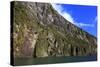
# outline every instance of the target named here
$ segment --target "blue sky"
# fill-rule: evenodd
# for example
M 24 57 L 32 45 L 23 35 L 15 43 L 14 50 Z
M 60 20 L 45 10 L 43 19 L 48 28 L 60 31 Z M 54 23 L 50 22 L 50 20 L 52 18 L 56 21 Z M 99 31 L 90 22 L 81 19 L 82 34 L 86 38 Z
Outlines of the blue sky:
M 90 6 L 82 5 L 78 5 L 64 4 L 52 4 L 53 8 L 58 11 L 58 13 L 64 17 L 66 19 L 77 26 L 81 28 L 85 31 L 94 36 L 97 37 L 97 7 L 95 6 Z

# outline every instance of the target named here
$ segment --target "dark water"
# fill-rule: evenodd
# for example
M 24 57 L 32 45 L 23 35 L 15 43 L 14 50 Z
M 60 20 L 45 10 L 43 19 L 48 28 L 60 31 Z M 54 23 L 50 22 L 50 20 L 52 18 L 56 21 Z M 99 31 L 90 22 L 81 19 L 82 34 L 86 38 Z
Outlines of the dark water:
M 90 61 L 96 61 L 97 60 L 97 56 L 93 55 L 94 56 L 78 56 L 64 57 L 53 57 L 39 58 L 15 58 L 14 61 L 14 65 L 16 66 L 18 66 L 21 65 L 19 66 L 24 65 L 31 65 L 44 64 L 50 64 L 59 63 L 63 63 L 76 62 Z

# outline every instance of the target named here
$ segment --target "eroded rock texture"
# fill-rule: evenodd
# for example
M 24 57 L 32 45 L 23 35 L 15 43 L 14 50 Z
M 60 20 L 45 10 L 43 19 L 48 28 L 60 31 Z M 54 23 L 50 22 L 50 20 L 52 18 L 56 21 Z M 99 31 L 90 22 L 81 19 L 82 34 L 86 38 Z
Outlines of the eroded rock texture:
M 40 57 L 57 56 L 85 56 L 97 54 L 97 39 L 94 37 L 90 35 L 86 32 L 80 29 L 74 25 L 72 24 L 60 15 L 59 15 L 57 11 L 55 11 L 51 5 L 52 4 L 44 3 L 39 3 L 25 2 L 21 2 L 15 1 L 13 7 L 14 12 L 13 13 L 14 20 L 13 21 L 13 41 L 14 39 L 13 45 L 14 53 L 14 57 L 31 57 L 35 58 Z

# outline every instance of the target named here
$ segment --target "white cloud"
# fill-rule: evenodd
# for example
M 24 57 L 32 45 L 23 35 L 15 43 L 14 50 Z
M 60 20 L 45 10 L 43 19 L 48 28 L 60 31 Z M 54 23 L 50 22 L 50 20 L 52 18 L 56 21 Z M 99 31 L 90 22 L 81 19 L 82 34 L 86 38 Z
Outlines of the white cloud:
M 97 22 L 98 18 L 97 19 L 97 15 L 94 20 L 94 22 Z
M 89 24 L 88 24 L 81 22 L 76 22 L 73 17 L 72 17 L 70 13 L 67 12 L 67 9 L 65 12 L 64 10 L 62 6 L 63 5 L 57 4 L 52 4 L 53 8 L 61 15 L 66 19 L 72 23 L 80 27 L 94 27 L 94 24 L 93 23 Z M 97 21 L 97 17 L 93 20 L 96 21 Z
M 69 14 L 65 12 L 63 12 L 62 16 L 72 23 L 74 23 L 74 21 L 70 14 Z
M 80 27 L 94 27 L 94 24 L 90 24 L 80 23 L 76 23 L 74 24 Z
M 72 23 L 74 22 L 73 18 L 68 12 L 63 10 L 63 7 L 59 4 L 52 4 L 53 8 L 58 11 L 58 13 L 64 17 L 66 19 Z
M 97 16 L 95 17 L 93 22 L 90 23 L 92 24 L 81 23 L 83 22 L 79 23 L 76 23 L 74 24 L 80 27 L 95 27 L 95 26 L 97 23 Z

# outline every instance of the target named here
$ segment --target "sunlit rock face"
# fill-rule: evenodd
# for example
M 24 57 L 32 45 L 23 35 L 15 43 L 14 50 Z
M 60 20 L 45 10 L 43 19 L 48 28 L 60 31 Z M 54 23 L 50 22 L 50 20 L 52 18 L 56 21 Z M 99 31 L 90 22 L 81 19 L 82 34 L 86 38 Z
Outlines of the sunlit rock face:
M 51 5 L 52 4 L 45 3 L 41 3 L 23 2 L 17 2 L 19 1 L 15 2 L 14 1 L 13 12 L 14 10 L 13 15 L 14 18 L 13 23 L 13 41 L 14 57 L 31 57 L 36 58 L 41 57 L 58 56 L 81 56 L 96 55 L 97 53 L 97 39 L 94 37 L 90 35 L 86 32 L 72 24 L 60 15 L 59 14 L 56 10 L 55 11 Z

